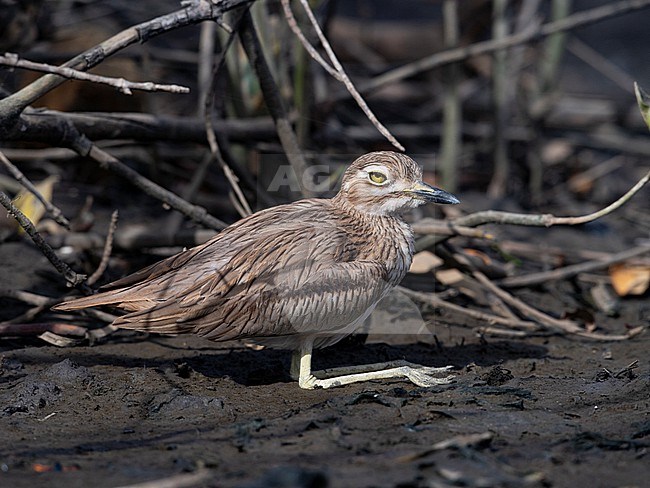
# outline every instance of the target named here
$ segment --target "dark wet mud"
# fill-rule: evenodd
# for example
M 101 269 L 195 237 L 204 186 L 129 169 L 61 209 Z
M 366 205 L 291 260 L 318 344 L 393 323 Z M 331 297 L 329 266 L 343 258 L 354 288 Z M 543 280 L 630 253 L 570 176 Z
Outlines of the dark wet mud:
M 648 486 L 650 436 L 650 378 L 647 334 L 626 342 L 601 344 L 554 338 L 519 341 L 480 339 L 464 329 L 439 327 L 438 343 L 405 345 L 365 344 L 352 340 L 315 354 L 316 368 L 400 359 L 436 366 L 451 364 L 457 368 L 455 384 L 424 389 L 402 381 L 379 381 L 328 390 L 302 391 L 288 376 L 290 352 L 269 350 L 253 351 L 238 343 L 213 344 L 193 337 L 170 338 L 148 337 L 120 332 L 105 344 L 70 348 L 3 342 L 0 374 L 1 484 L 5 486 L 84 486 L 111 487 L 167 478 L 184 473 L 208 472 L 206 478 L 189 486 L 552 486 Z M 625 368 L 637 359 L 637 367 Z

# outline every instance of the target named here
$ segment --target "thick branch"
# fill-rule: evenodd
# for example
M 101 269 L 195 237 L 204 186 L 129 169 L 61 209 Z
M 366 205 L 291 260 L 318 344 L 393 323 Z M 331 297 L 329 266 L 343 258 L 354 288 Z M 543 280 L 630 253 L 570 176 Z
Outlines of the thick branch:
M 207 143 L 204 121 L 198 118 L 162 116 L 134 113 L 66 113 L 47 110 L 43 111 L 31 111 L 22 115 L 16 125 L 2 139 L 6 141 L 39 142 L 56 145 L 60 141 L 61 126 L 70 123 L 80 132 L 95 141 L 105 139 L 125 139 L 146 142 L 161 140 L 179 142 L 193 142 L 203 144 Z M 268 116 L 248 119 L 219 120 L 214 122 L 214 129 L 235 142 L 268 141 L 278 140 L 272 119 Z
M 172 192 L 160 186 L 141 175 L 105 151 L 93 144 L 82 135 L 81 138 L 73 143 L 72 147 L 78 154 L 87 156 L 98 162 L 102 167 L 110 169 L 124 178 L 139 188 L 147 194 L 156 198 L 195 221 L 210 228 L 219 230 L 224 228 L 228 225 L 211 215 L 202 207 L 193 205 Z M 88 151 L 86 144 L 90 144 Z

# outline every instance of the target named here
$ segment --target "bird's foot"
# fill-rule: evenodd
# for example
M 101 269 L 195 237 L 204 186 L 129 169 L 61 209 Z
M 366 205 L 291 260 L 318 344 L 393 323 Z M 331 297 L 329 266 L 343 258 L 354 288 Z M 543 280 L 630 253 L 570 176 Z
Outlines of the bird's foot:
M 323 381 L 317 378 L 312 374 L 308 374 L 310 375 L 305 375 L 298 378 L 299 387 L 303 389 L 308 389 L 323 388 L 323 386 L 319 384 Z
M 332 369 L 303 375 L 299 378 L 299 386 L 304 389 L 329 388 L 357 382 L 381 379 L 404 378 L 421 387 L 427 387 L 451 383 L 455 375 L 448 375 L 444 377 L 436 377 L 435 374 L 445 373 L 454 367 L 448 366 L 440 368 L 423 366 L 400 361 L 396 363 L 391 363 L 388 368 L 370 371 L 358 371 L 366 368 L 362 366 Z M 320 376 L 329 376 L 322 379 L 317 377 L 316 374 Z
M 420 366 L 419 367 L 403 366 L 398 369 L 403 370 L 403 375 L 413 383 L 418 386 L 423 387 L 428 387 L 447 384 L 451 383 L 455 377 L 455 375 L 448 375 L 444 377 L 437 377 L 432 375 L 443 372 L 447 372 L 454 367 L 450 366 L 440 368 Z

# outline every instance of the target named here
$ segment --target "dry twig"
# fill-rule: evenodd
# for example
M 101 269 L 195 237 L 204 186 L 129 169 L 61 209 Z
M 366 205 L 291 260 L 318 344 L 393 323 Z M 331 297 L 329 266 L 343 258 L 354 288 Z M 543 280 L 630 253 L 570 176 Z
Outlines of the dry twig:
M 650 244 L 645 244 L 617 253 L 612 254 L 601 258 L 556 269 L 550 271 L 535 273 L 531 273 L 521 276 L 508 277 L 498 281 L 498 285 L 510 288 L 514 287 L 531 286 L 551 281 L 569 278 L 578 274 L 605 268 L 612 264 L 618 263 L 637 256 L 650 252 Z
M 490 223 L 501 224 L 550 227 L 556 225 L 577 225 L 587 223 L 607 215 L 620 207 L 632 198 L 650 179 L 650 171 L 648 171 L 627 193 L 608 206 L 596 212 L 582 216 L 572 217 L 557 217 L 552 214 L 524 214 L 490 210 L 478 212 L 454 219 L 448 224 L 453 227 L 458 226 L 474 227 Z M 423 237 L 416 242 L 416 249 L 421 250 L 431 247 L 447 239 L 447 235 L 431 235 Z
M 56 255 L 53 249 L 48 245 L 29 219 L 17 208 L 13 204 L 10 199 L 4 192 L 0 191 L 0 202 L 17 221 L 45 256 L 66 280 L 72 287 L 78 287 L 84 292 L 89 294 L 93 291 L 85 284 L 85 275 L 80 275 L 76 273 Z
M 17 181 L 21 183 L 29 192 L 33 194 L 44 207 L 48 215 L 58 223 L 64 227 L 69 229 L 70 223 L 60 209 L 44 198 L 31 182 L 16 166 L 12 164 L 2 151 L 0 151 L 0 161 L 7 169 Z
M 0 325 L 0 336 L 30 336 L 39 335 L 48 332 L 59 335 L 79 337 L 85 337 L 87 332 L 85 327 L 61 323 L 4 323 Z
M 94 285 L 98 279 L 102 276 L 106 269 L 112 251 L 114 234 L 117 227 L 118 217 L 118 211 L 116 210 L 112 212 L 112 213 L 107 235 L 104 246 L 100 263 L 95 271 L 87 280 L 87 284 L 90 286 Z
M 395 147 L 401 151 L 406 150 L 382 123 L 376 117 L 352 82 L 339 61 L 319 25 L 307 1 L 305 0 L 300 0 L 309 20 L 312 25 L 334 68 L 333 68 L 318 54 L 316 50 L 309 42 L 299 28 L 291 10 L 290 4 L 290 0 L 282 0 L 285 16 L 291 29 L 298 38 L 310 55 L 334 77 L 345 85 L 346 89 L 357 103 L 369 120 L 386 139 Z
M 34 71 L 53 74 L 60 76 L 67 79 L 86 81 L 112 86 L 124 94 L 128 95 L 132 95 L 132 90 L 148 91 L 151 92 L 156 91 L 180 94 L 185 94 L 190 92 L 190 88 L 173 84 L 159 84 L 151 82 L 132 82 L 122 78 L 107 77 L 94 74 L 87 73 L 64 66 L 58 67 L 43 63 L 39 63 L 21 59 L 17 54 L 11 53 L 6 53 L 0 56 L 0 65 L 7 66 L 13 68 L 21 68 Z

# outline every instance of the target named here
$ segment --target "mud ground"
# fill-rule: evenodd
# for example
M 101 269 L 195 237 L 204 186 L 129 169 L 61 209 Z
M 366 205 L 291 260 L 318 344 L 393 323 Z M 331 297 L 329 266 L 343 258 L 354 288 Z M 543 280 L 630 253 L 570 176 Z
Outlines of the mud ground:
M 121 331 L 98 345 L 63 348 L 45 345 L 36 339 L 1 339 L 0 344 L 0 486 L 111 487 L 154 481 L 153 487 L 172 477 L 172 486 L 293 487 L 427 487 L 612 486 L 645 487 L 650 473 L 650 333 L 625 342 L 595 343 L 556 337 L 510 340 L 482 338 L 461 325 L 464 319 L 446 314 L 434 316 L 425 312 L 432 334 L 412 344 L 367 343 L 352 339 L 315 354 L 315 368 L 403 359 L 426 365 L 455 365 L 454 384 L 422 389 L 404 381 L 383 380 L 327 390 L 303 391 L 288 376 L 290 352 L 271 350 L 254 351 L 239 343 L 216 344 L 192 337 L 164 338 Z M 4 266 L 19 287 L 22 274 L 14 274 L 20 260 L 6 258 L 13 248 L 33 268 L 42 259 L 23 243 L 3 244 Z M 629 319 L 636 326 L 648 299 L 626 300 L 622 316 L 605 324 L 619 334 Z M 526 299 L 534 303 L 536 298 L 549 305 L 547 293 L 528 291 Z M 3 300 L 3 314 L 18 303 Z M 626 369 L 636 359 L 637 367 Z

